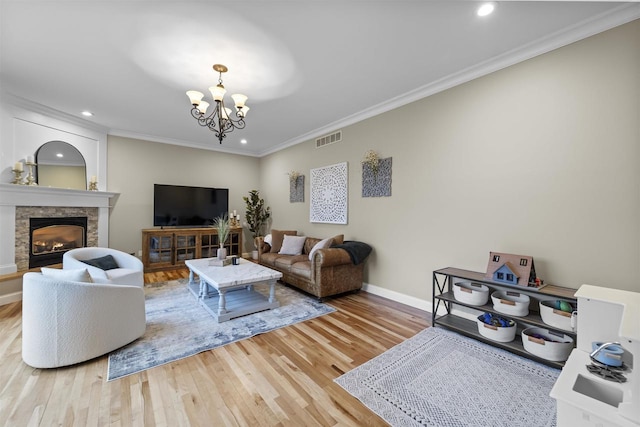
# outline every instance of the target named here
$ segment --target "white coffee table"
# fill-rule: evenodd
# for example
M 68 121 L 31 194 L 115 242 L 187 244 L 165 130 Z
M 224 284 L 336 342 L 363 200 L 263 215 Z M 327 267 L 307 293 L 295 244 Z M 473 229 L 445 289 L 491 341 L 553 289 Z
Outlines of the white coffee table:
M 222 267 L 209 265 L 211 258 L 188 260 L 184 262 L 190 271 L 189 278 L 189 289 L 218 322 L 224 322 L 236 317 L 278 307 L 279 303 L 275 297 L 275 283 L 282 277 L 282 273 L 241 258 L 239 265 L 229 265 Z M 270 286 L 268 298 L 254 290 L 255 285 L 266 284 Z M 198 275 L 199 281 L 194 280 L 194 275 Z

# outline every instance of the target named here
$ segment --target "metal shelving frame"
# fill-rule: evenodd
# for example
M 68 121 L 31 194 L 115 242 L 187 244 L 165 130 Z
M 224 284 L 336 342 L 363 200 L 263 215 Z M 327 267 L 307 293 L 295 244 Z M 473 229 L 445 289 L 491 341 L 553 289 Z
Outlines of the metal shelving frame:
M 530 326 L 537 326 L 564 333 L 572 337 L 575 345 L 576 332 L 553 327 L 543 322 L 537 311 L 532 311 L 526 316 L 519 317 L 506 315 L 494 309 L 490 299 L 486 305 L 478 306 L 466 304 L 455 299 L 453 291 L 454 279 L 466 280 L 487 285 L 492 290 L 516 290 L 523 293 L 534 294 L 533 298 L 544 300 L 553 298 L 565 300 L 574 304 L 576 303 L 575 290 L 557 286 L 544 286 L 540 288 L 523 287 L 497 283 L 486 279 L 483 273 L 448 267 L 443 269 L 433 271 L 432 286 L 432 326 L 440 326 L 497 347 L 561 370 L 565 362 L 556 362 L 541 358 L 526 351 L 522 343 L 521 331 Z M 505 343 L 494 341 L 485 337 L 479 333 L 477 323 L 452 313 L 453 305 L 457 305 L 480 311 L 494 313 L 513 320 L 517 323 L 516 337 L 513 341 Z M 438 315 L 438 310 L 442 304 L 447 314 Z

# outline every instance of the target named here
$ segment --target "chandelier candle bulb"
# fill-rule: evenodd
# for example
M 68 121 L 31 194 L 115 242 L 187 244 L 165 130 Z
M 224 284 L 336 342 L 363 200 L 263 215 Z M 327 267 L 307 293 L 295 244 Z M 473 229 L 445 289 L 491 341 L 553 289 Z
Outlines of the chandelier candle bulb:
M 199 105 L 201 101 L 204 96 L 201 92 L 192 90 L 191 90 L 186 92 L 186 93 L 189 98 L 192 105 Z
M 201 114 L 206 114 L 206 111 L 210 104 L 209 103 L 205 101 L 201 101 L 197 107 Z
M 236 109 L 240 110 L 241 109 L 245 106 L 245 103 L 248 98 L 247 96 L 240 94 L 235 94 L 231 95 L 231 96 L 233 100 L 234 100 Z
M 210 91 L 215 102 L 216 101 L 222 101 L 226 92 L 227 91 L 223 88 L 225 87 L 220 84 L 219 85 L 212 87 L 209 88 Z

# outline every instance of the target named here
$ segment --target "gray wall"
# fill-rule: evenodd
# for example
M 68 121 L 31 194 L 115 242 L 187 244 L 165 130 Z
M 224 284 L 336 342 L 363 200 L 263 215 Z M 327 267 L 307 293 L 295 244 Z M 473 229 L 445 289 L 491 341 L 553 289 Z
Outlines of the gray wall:
M 313 140 L 261 158 L 260 175 L 262 190 L 274 213 L 272 228 L 294 228 L 308 236 L 325 237 L 344 232 L 345 238 L 366 241 L 376 249 L 367 263 L 365 281 L 375 286 L 421 299 L 430 299 L 432 270 L 450 266 L 485 272 L 490 250 L 534 256 L 539 277 L 550 283 L 577 288 L 583 283 L 639 291 L 640 251 L 640 21 L 636 21 L 343 129 L 343 142 L 317 149 Z M 349 225 L 310 224 L 309 219 L 309 169 L 346 161 L 349 165 Z M 370 148 L 393 160 L 392 198 L 361 198 L 361 160 Z M 305 174 L 305 203 L 289 203 L 287 172 L 295 170 Z
M 534 256 L 539 276 L 549 283 L 576 288 L 584 283 L 639 292 L 640 260 L 640 55 L 640 21 L 638 20 L 346 128 L 340 143 L 316 149 L 312 140 L 259 159 L 114 137 L 108 139 L 109 191 L 122 192 L 110 217 L 110 246 L 129 252 L 140 250 L 140 230 L 152 225 L 152 186 L 154 182 L 227 187 L 231 190 L 231 208 L 244 213 L 243 195 L 253 188 L 259 189 L 273 210 L 272 228 L 294 228 L 308 236 L 321 237 L 344 233 L 346 238 L 368 242 L 375 248 L 366 266 L 365 281 L 381 290 L 429 301 L 432 270 L 449 266 L 485 271 L 490 250 Z M 309 223 L 309 169 L 347 161 L 349 165 L 349 218 L 347 226 Z M 392 197 L 361 198 L 361 160 L 370 148 L 393 160 Z M 295 169 L 305 176 L 305 203 L 289 203 L 287 173 Z M 245 232 L 245 250 L 252 249 Z
M 154 183 L 225 188 L 229 188 L 229 209 L 238 211 L 244 221 L 245 204 L 242 198 L 252 189 L 259 189 L 259 162 L 257 158 L 189 148 L 120 137 L 108 136 L 108 190 L 120 193 L 110 216 L 109 246 L 129 253 L 141 251 L 141 229 L 153 227 L 153 187 Z M 246 249 L 250 251 L 253 247 L 250 233 L 246 231 L 243 237 Z

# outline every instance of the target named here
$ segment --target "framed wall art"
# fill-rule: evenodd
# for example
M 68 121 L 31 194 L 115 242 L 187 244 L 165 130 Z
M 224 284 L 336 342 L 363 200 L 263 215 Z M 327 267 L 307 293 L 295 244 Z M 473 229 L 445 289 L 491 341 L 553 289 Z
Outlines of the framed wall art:
M 347 224 L 348 192 L 348 164 L 345 162 L 310 170 L 310 222 L 321 223 Z
M 290 173 L 289 185 L 290 203 L 304 202 L 304 175 L 298 174 L 293 177 Z
M 375 167 L 369 164 L 365 163 L 362 164 L 362 197 L 391 197 L 392 158 L 391 157 L 383 159 L 379 159 Z

